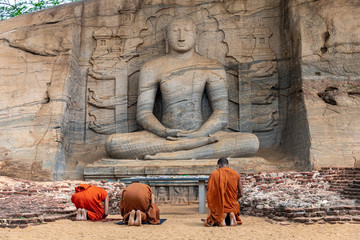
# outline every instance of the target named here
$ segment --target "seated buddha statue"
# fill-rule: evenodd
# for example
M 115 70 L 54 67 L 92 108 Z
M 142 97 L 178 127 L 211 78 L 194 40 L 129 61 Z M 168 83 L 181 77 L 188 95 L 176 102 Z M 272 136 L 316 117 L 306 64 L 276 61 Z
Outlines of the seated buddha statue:
M 141 69 L 139 79 L 136 121 L 145 130 L 137 132 L 112 134 L 108 137 L 105 144 L 108 155 L 113 158 L 128 159 L 143 159 L 147 160 L 164 159 L 168 160 L 185 159 L 205 159 L 225 157 L 239 157 L 250 156 L 256 153 L 259 147 L 259 140 L 253 133 L 230 132 L 224 131 L 229 120 L 228 91 L 226 81 L 226 73 L 223 67 L 218 61 L 200 55 L 194 50 L 197 39 L 197 27 L 189 18 L 176 18 L 167 27 L 166 32 L 169 52 L 165 55 L 145 63 Z M 162 117 L 160 121 L 153 113 L 155 100 L 158 88 L 161 92 L 162 110 Z M 208 119 L 203 119 L 202 110 L 202 98 L 204 93 L 207 95 L 212 112 Z

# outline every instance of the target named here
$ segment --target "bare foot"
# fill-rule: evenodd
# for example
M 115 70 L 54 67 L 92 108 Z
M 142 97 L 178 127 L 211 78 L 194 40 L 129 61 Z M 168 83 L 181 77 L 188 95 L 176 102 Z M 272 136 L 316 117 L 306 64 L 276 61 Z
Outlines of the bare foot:
M 80 220 L 86 221 L 87 219 L 87 210 L 85 209 L 81 209 L 82 215 L 82 219 Z
M 226 220 L 227 214 L 225 213 L 223 213 L 223 219 L 219 226 L 221 227 L 225 227 L 226 225 L 225 218 Z
M 135 215 L 135 210 L 132 210 L 130 213 L 128 221 L 128 226 L 134 226 L 135 222 L 134 223 Z
M 230 226 L 236 226 L 237 224 L 236 218 L 234 213 L 232 211 L 230 214 Z
M 141 219 L 142 215 L 141 217 L 141 212 L 142 211 L 138 210 L 137 209 L 136 214 L 135 226 L 141 226 Z
M 79 209 L 78 207 L 76 216 L 75 220 L 78 221 L 82 220 L 82 212 L 80 207 Z

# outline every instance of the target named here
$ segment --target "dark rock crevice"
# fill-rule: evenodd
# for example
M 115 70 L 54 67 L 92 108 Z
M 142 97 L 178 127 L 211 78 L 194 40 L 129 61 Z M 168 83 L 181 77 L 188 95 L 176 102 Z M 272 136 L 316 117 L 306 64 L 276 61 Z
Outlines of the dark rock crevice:
M 318 96 L 326 103 L 332 105 L 337 105 L 335 98 L 338 92 L 338 88 L 334 87 L 328 87 L 322 92 L 318 93 Z

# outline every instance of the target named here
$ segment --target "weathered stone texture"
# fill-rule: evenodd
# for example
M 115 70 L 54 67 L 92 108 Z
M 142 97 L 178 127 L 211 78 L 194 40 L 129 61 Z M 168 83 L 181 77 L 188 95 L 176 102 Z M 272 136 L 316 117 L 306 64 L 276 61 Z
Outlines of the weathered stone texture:
M 360 37 L 359 23 L 360 19 L 360 4 L 356 1 L 316 1 L 312 2 L 302 1 L 289 1 L 287 7 L 291 15 L 291 24 L 295 29 L 292 33 L 293 44 L 292 49 L 296 48 L 295 44 L 299 44 L 297 53 L 293 56 L 298 65 L 297 75 L 291 81 L 292 93 L 300 97 L 291 97 L 297 106 L 289 106 L 289 113 L 294 111 L 304 116 L 297 116 L 305 119 L 309 129 L 298 126 L 304 132 L 292 135 L 293 138 L 308 139 L 309 158 L 311 166 L 316 169 L 327 166 L 346 166 L 351 167 L 356 166 L 359 158 L 360 143 L 359 139 L 360 125 L 358 120 L 360 99 L 359 94 L 360 83 L 359 78 L 360 49 L 359 45 Z M 299 147 L 295 146 L 297 153 L 303 152 L 302 143 Z M 297 127 L 299 122 L 293 120 L 293 126 Z M 308 136 L 305 135 L 308 130 Z
M 317 169 L 324 166 L 358 166 L 360 154 L 359 128 L 360 50 L 360 6 L 357 0 L 320 0 L 316 1 L 300 0 L 234 0 L 215 1 L 148 0 L 142 1 L 90 0 L 56 7 L 39 12 L 25 15 L 1 22 L 0 31 L 0 174 L 36 179 L 50 179 L 81 178 L 85 166 L 105 156 L 104 141 L 109 134 L 142 130 L 136 123 L 137 91 L 140 67 L 146 62 L 166 53 L 165 27 L 173 17 L 183 14 L 193 18 L 199 29 L 199 39 L 196 50 L 203 56 L 216 59 L 223 64 L 226 71 L 229 94 L 230 121 L 228 131 L 252 132 L 258 136 L 261 148 L 276 148 L 284 151 L 297 169 Z M 208 116 L 211 111 L 205 98 L 202 105 L 204 116 Z M 154 110 L 156 116 L 161 115 L 161 105 L 156 102 Z
M 0 132 L 1 145 L 0 174 L 36 179 L 42 179 L 57 178 L 56 174 L 63 174 L 64 168 L 64 146 L 68 132 L 69 110 L 71 106 L 71 98 L 76 95 L 70 92 L 77 76 L 76 72 L 78 68 L 76 61 L 79 55 L 79 30 L 81 5 L 75 5 L 71 7 L 62 7 L 40 12 L 36 14 L 30 14 L 9 20 L 0 26 L 0 83 L 1 87 L 0 108 Z

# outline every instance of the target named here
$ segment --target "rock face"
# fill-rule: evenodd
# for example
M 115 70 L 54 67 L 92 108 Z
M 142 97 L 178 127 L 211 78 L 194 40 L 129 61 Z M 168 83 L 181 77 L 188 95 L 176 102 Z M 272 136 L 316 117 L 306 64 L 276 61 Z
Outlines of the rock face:
M 360 37 L 360 31 L 359 27 L 360 17 L 359 12 L 360 6 L 357 1 L 289 1 L 286 7 L 289 16 L 286 29 L 290 30 L 287 41 L 291 44 L 286 47 L 291 51 L 291 75 L 287 82 L 288 93 L 287 120 L 283 139 L 285 149 L 289 149 L 299 160 L 308 157 L 311 167 L 317 169 L 321 167 L 336 166 L 348 167 L 358 166 L 360 143 L 359 139 L 360 125 L 358 120 L 360 97 L 359 93 L 360 49 L 359 43 Z
M 19 177 L 37 179 L 62 178 L 66 167 L 66 145 L 69 141 L 70 123 L 73 117 L 71 113 L 76 106 L 78 92 L 79 64 L 81 21 L 81 14 L 82 6 L 78 4 L 71 7 L 66 7 L 51 9 L 34 14 L 30 14 L 2 22 L 0 28 L 0 72 L 1 76 L 0 83 L 1 87 L 0 108 L 0 169 L 1 174 Z
M 229 95 L 230 121 L 227 127 L 229 131 L 252 132 L 259 138 L 261 148 L 279 147 L 298 169 L 316 169 L 327 166 L 353 167 L 358 165 L 357 160 L 360 156 L 359 88 L 360 63 L 360 4 L 354 0 L 320 0 L 316 1 L 296 0 L 214 0 L 210 1 L 190 0 L 107 0 L 95 1 L 90 0 L 65 5 L 3 21 L 0 27 L 0 174 L 40 180 L 49 179 L 81 178 L 83 167 L 106 155 L 104 143 L 109 134 L 141 131 L 135 119 L 139 70 L 144 63 L 166 53 L 165 27 L 174 16 L 184 15 L 191 17 L 197 25 L 199 37 L 196 49 L 199 54 L 217 60 L 225 66 Z M 159 117 L 162 111 L 161 104 L 155 104 L 154 113 Z M 202 109 L 210 109 L 208 101 L 204 98 Z M 211 110 L 205 110 L 204 117 L 209 116 Z

